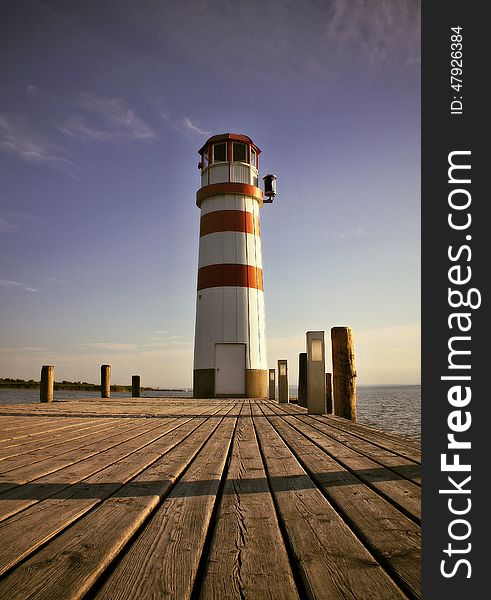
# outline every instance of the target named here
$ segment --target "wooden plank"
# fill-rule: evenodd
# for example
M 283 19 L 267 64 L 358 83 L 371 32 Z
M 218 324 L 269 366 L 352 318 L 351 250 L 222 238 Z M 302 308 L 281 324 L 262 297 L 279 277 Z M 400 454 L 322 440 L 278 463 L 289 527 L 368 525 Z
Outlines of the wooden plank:
M 132 477 L 136 477 L 168 453 L 170 457 L 182 454 L 179 445 L 184 441 L 188 444 L 201 444 L 216 426 L 216 421 L 204 417 L 200 419 L 193 419 L 172 430 L 168 435 L 164 434 L 142 449 L 98 472 L 92 476 L 62 492 L 29 508 L 0 524 L 0 575 L 13 568 L 16 564 L 60 532 L 66 529 L 77 519 L 114 494 L 119 502 L 124 503 Z
M 292 421 L 292 417 L 285 417 L 284 421 L 302 435 L 317 446 L 344 469 L 348 471 L 358 479 L 370 487 L 416 523 L 421 524 L 421 487 L 403 478 L 397 474 L 344 446 L 331 440 L 307 424 L 296 420 Z M 271 417 L 272 425 L 279 430 L 281 426 L 278 421 L 279 417 Z
M 404 456 L 418 463 L 421 463 L 421 445 L 417 440 L 413 440 L 408 437 L 385 431 L 367 425 L 356 423 L 347 423 L 345 419 L 332 416 L 329 420 L 329 424 L 334 427 L 351 433 L 359 437 Z M 317 418 L 321 421 L 326 421 L 326 416 L 322 415 Z
M 279 430 L 280 420 L 285 422 L 303 435 L 310 441 L 318 446 L 340 465 L 384 497 L 417 523 L 421 523 L 421 488 L 414 483 L 403 478 L 395 472 L 386 468 L 378 463 L 322 433 L 309 424 L 310 417 L 300 418 L 289 416 L 269 416 L 271 423 Z
M 35 438 L 24 438 L 0 449 L 0 461 L 27 453 L 50 447 L 66 441 L 78 439 L 89 435 L 95 431 L 107 428 L 115 423 L 112 418 L 107 420 L 94 420 L 81 424 L 74 428 L 58 430 L 56 433 L 49 433 L 43 434 Z
M 238 423 L 228 472 L 217 516 L 216 525 L 200 591 L 200 596 L 203 600 L 228 598 L 247 599 L 264 598 L 282 600 L 299 598 L 289 560 L 279 527 L 261 456 L 259 450 L 250 414 L 249 403 L 245 403 Z
M 367 486 L 351 473 L 347 471 L 288 424 L 281 418 L 273 417 L 277 431 L 322 491 L 325 496 L 348 523 L 356 534 L 394 578 L 411 597 L 420 598 L 420 527 Z
M 30 438 L 34 436 L 38 436 L 49 433 L 53 433 L 61 429 L 67 429 L 88 422 L 88 419 L 64 419 L 60 422 L 58 419 L 54 422 L 48 419 L 43 419 L 33 423 L 29 420 L 26 420 L 19 417 L 19 421 L 16 427 L 12 427 L 7 431 L 3 430 L 0 436 L 0 444 L 3 448 L 7 443 L 11 443 L 15 440 Z
M 133 421 L 140 423 L 137 428 L 112 434 L 116 445 L 103 449 L 106 440 L 90 438 L 84 448 L 90 455 L 2 495 L 27 504 L 0 525 L 0 596 L 15 600 L 28 597 L 57 599 L 90 597 L 105 598 L 187 597 L 308 598 L 389 600 L 419 596 L 419 528 L 375 491 L 374 483 L 387 484 L 399 467 L 410 469 L 411 459 L 401 453 L 416 457 L 418 448 L 372 431 L 340 423 L 334 417 L 315 420 L 296 407 L 267 408 L 268 403 L 252 402 L 265 408 L 278 433 L 266 418 L 239 418 L 233 444 L 224 432 L 235 423 L 237 411 L 220 421 L 228 401 L 137 399 L 137 405 L 130 398 L 102 403 L 100 399 L 67 402 L 41 411 L 27 404 L 12 417 L 0 414 L 0 419 L 21 419 L 37 430 L 56 420 L 60 422 L 113 420 L 123 428 Z M 22 450 L 37 448 L 48 441 L 49 433 L 20 441 Z M 230 447 L 230 460 L 224 487 L 219 483 L 227 471 L 225 460 Z M 57 441 L 67 440 L 68 433 L 58 428 Z M 247 412 L 249 400 L 236 401 Z M 135 434 L 146 430 L 144 444 Z M 374 467 L 385 474 L 379 477 L 371 471 Z M 345 469 L 337 459 L 350 462 Z M 219 411 L 218 417 L 201 416 Z
M 96 432 L 74 444 L 70 440 L 57 446 L 55 455 L 52 448 L 42 449 L 31 454 L 27 453 L 19 457 L 14 457 L 0 462 L 0 490 L 4 491 L 9 488 L 6 483 L 15 479 L 19 485 L 47 474 L 79 460 L 89 454 L 88 445 L 94 440 L 100 440 L 100 433 Z M 194 406 L 174 411 L 176 415 L 170 414 L 164 417 L 170 419 L 176 418 L 177 414 L 188 415 L 197 413 Z M 108 421 L 112 429 L 120 428 L 131 420 L 129 419 L 117 419 L 113 418 Z M 200 413 L 205 413 L 211 409 L 210 405 L 203 405 Z M 159 422 L 160 417 L 154 417 L 157 421 L 156 427 Z M 108 424 L 105 435 L 110 429 Z
M 235 420 L 224 417 L 223 421 L 209 418 L 188 438 L 175 441 L 174 447 L 142 472 L 140 463 L 139 474 L 130 481 L 99 506 L 56 538 L 0 581 L 0 596 L 14 600 L 29 596 L 41 599 L 71 598 L 75 600 L 84 596 L 139 529 L 209 438 L 221 441 Z M 198 466 L 188 471 L 187 486 L 180 486 L 180 494 L 174 496 L 173 509 L 168 517 L 173 521 L 171 530 L 158 540 L 157 549 L 168 536 L 179 541 L 182 530 L 174 527 L 176 519 L 184 529 L 193 522 L 192 516 L 175 507 L 176 500 L 185 503 L 188 493 L 212 493 L 211 487 L 209 492 L 200 481 L 205 473 L 203 461 L 199 461 Z M 188 550 L 193 548 L 196 541 L 193 537 L 184 540 Z M 209 457 L 204 461 L 213 461 L 214 447 L 201 455 Z M 153 573 L 162 568 L 173 569 L 170 565 L 153 564 Z M 131 586 L 129 582 L 124 593 L 125 599 L 131 596 Z M 114 486 L 113 474 L 107 484 Z M 188 424 L 189 428 L 200 419 L 195 419 Z M 196 524 L 198 528 L 203 525 L 200 519 Z M 175 572 L 183 572 L 180 564 Z M 125 463 L 126 473 L 130 466 Z M 219 470 L 216 461 L 213 466 Z M 210 471 L 206 471 L 206 476 L 210 476 Z
M 116 433 L 97 441 L 97 453 L 88 455 L 85 448 L 85 458 L 47 475 L 36 479 L 22 485 L 4 483 L 6 491 L 0 495 L 0 521 L 34 504 L 58 493 L 70 485 L 74 484 L 117 461 L 148 444 L 153 440 L 193 418 L 191 415 L 177 422 L 175 418 L 167 420 L 164 430 L 161 419 L 145 419 L 139 427 L 135 427 L 134 423 L 139 420 L 130 419 L 127 424 L 119 427 Z M 218 411 L 210 407 L 202 412 L 204 416 L 212 416 Z M 153 432 L 150 437 L 146 435 L 149 431 Z
M 213 405 L 217 406 L 223 400 L 203 400 L 188 398 L 127 398 L 103 400 L 99 398 L 89 398 L 64 401 L 57 401 L 47 404 L 13 405 L 6 407 L 0 406 L 0 415 L 27 416 L 32 418 L 44 416 L 60 418 L 83 418 L 92 417 L 103 418 L 112 417 L 157 416 L 177 415 L 181 409 L 203 409 L 207 406 Z
M 421 464 L 421 445 L 419 441 L 400 434 L 386 431 L 368 425 L 350 421 L 344 418 L 329 414 L 324 415 L 307 415 L 320 424 L 345 433 L 382 449 L 398 454 L 401 452 L 409 452 L 410 460 L 418 464 Z M 264 401 L 259 401 L 263 406 L 267 405 L 270 408 L 278 407 L 284 412 L 290 415 L 301 416 L 307 416 L 306 410 L 294 404 L 284 405 L 280 405 L 276 402 Z
M 391 451 L 417 463 L 421 463 L 421 447 L 419 442 L 404 436 L 380 430 L 365 424 L 351 422 L 346 419 L 332 415 L 315 415 L 314 419 L 351 434 Z M 284 408 L 291 414 L 296 413 L 305 415 L 306 411 L 300 407 L 292 405 Z
M 103 443 L 99 442 L 97 452 L 52 473 L 24 484 L 13 487 L 0 495 L 0 522 L 5 519 L 47 498 L 55 496 L 65 489 L 118 461 L 147 445 L 162 435 L 185 422 L 184 420 L 178 422 L 174 419 L 165 423 L 165 430 L 160 422 L 157 426 L 154 422 L 135 427 L 133 421 L 126 426 L 119 429 L 117 433 L 105 438 Z
M 190 399 L 176 401 L 172 399 L 149 399 L 145 398 L 139 399 L 114 399 L 102 401 L 98 399 L 90 399 L 62 401 L 47 404 L 15 405 L 8 406 L 8 414 L 34 418 L 42 416 L 50 417 L 53 421 L 56 419 L 67 418 L 76 419 L 93 417 L 100 418 L 125 418 L 138 416 L 145 417 L 177 415 L 182 408 L 203 407 L 203 402 Z M 7 414 L 5 410 L 0 407 L 0 414 Z
M 371 442 L 343 430 L 335 428 L 328 424 L 320 422 L 315 419 L 298 415 L 296 418 L 308 424 L 330 438 L 385 467 L 397 473 L 401 477 L 421 487 L 421 468 L 420 464 L 408 459 L 382 447 L 375 445 Z
M 1 416 L 0 419 L 0 430 L 2 433 L 2 441 L 5 436 L 3 435 L 22 427 L 28 425 L 22 415 L 9 416 L 11 417 Z M 29 417 L 29 426 L 36 428 L 38 425 L 43 424 L 45 417 L 39 416 Z M 63 419 L 64 423 L 71 423 L 76 419 L 68 418 Z M 63 423 L 60 423 L 61 428 L 65 426 Z M 78 422 L 82 422 L 83 419 L 78 419 Z
M 379 427 L 365 423 L 357 422 L 355 428 L 361 435 L 365 434 L 368 436 L 378 436 L 385 441 L 393 441 L 399 444 L 419 450 L 421 449 L 421 441 L 415 437 L 384 430 Z M 352 423 L 347 423 L 345 419 L 332 415 L 332 419 L 330 419 L 337 427 L 342 428 L 349 427 Z
M 266 419 L 257 417 L 263 414 L 254 407 L 254 421 L 272 492 L 304 585 L 303 597 L 313 598 L 367 600 L 374 598 L 392 600 L 406 597 L 336 511 L 298 462 L 284 442 Z
M 416 439 L 408 436 L 385 430 L 365 423 L 352 423 L 343 418 L 333 415 L 319 415 L 317 418 L 324 421 L 328 420 L 329 424 L 345 431 L 349 431 L 366 439 L 374 442 L 376 441 L 389 447 L 393 447 L 397 450 L 402 449 L 408 449 L 415 450 L 415 460 L 420 461 L 421 442 Z
M 126 427 L 130 424 L 113 421 L 109 426 L 92 432 L 86 436 L 72 440 L 68 440 L 56 445 L 6 459 L 0 462 L 0 488 L 3 492 L 6 483 L 14 481 L 18 484 L 25 483 L 39 477 L 47 474 L 95 453 L 85 449 L 95 441 L 98 442 L 110 436 L 111 432 L 117 433 L 119 427 Z
M 113 600 L 131 597 L 142 599 L 172 597 L 184 600 L 190 597 L 198 568 L 215 502 L 230 446 L 236 420 L 236 416 L 224 419 L 171 492 L 152 517 L 145 528 L 114 569 L 94 597 L 98 599 L 109 598 Z

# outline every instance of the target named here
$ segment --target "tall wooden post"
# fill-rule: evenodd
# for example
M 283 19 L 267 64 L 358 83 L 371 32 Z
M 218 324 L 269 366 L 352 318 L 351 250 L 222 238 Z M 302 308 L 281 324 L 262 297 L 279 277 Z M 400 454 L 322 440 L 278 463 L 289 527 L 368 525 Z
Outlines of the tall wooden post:
M 54 395 L 54 366 L 42 366 L 41 372 L 40 391 L 40 402 L 52 402 Z
M 298 388 L 298 404 L 303 407 L 307 407 L 307 352 L 303 352 L 299 354 L 299 365 Z
M 280 403 L 288 403 L 289 401 L 288 373 L 287 360 L 278 360 L 278 398 Z
M 101 365 L 101 398 L 110 398 L 110 377 L 111 365 Z
M 333 381 L 334 405 L 334 414 L 356 422 L 356 374 L 354 356 L 354 346 L 352 330 L 348 327 L 335 327 L 331 329 L 332 351 Z
M 327 414 L 332 414 L 333 410 L 332 393 L 332 378 L 331 373 L 326 373 L 326 408 Z
M 269 399 L 271 400 L 275 400 L 276 394 L 276 374 L 275 369 L 269 369 Z
M 324 341 L 325 335 L 324 331 L 311 331 L 306 333 L 307 341 L 307 406 L 308 414 L 326 414 L 325 365 L 325 343 Z
M 139 375 L 133 375 L 132 378 L 132 397 L 139 397 L 141 396 L 140 377 Z

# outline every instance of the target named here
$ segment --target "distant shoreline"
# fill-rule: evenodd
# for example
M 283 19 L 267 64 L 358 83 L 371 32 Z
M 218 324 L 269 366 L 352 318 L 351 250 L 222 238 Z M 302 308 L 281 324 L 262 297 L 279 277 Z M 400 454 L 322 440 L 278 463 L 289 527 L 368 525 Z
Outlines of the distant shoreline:
M 54 390 L 60 390 L 83 391 L 92 392 L 99 392 L 101 388 L 100 385 L 83 382 L 73 382 L 63 381 L 61 382 L 54 382 Z M 40 381 L 28 380 L 30 381 L 16 379 L 0 378 L 0 389 L 40 389 Z M 111 391 L 118 392 L 128 392 L 132 391 L 132 385 L 121 385 L 115 384 L 111 386 Z M 167 392 L 178 391 L 186 391 L 185 389 L 163 388 L 141 387 L 141 391 L 163 391 Z

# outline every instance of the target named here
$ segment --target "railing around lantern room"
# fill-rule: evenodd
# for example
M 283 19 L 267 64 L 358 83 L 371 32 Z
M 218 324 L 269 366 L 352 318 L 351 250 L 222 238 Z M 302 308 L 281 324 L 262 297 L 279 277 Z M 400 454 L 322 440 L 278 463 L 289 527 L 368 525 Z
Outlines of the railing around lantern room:
M 206 148 L 202 156 L 201 167 L 201 187 L 212 184 L 227 182 L 244 183 L 258 187 L 257 151 L 247 144 L 233 142 L 231 145 L 224 142 L 220 142 L 212 145 Z

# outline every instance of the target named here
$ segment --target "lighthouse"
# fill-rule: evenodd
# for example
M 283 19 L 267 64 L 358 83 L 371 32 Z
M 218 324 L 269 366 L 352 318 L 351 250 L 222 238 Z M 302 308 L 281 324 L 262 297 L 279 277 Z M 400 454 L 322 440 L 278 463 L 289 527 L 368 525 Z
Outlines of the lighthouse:
M 258 184 L 258 158 L 261 151 L 248 136 L 230 133 L 210 137 L 199 151 L 200 159 L 201 186 L 196 195 L 196 203 L 200 211 L 200 229 L 194 357 L 193 396 L 202 398 L 225 397 L 268 397 L 268 390 L 264 295 L 260 226 L 260 210 L 264 202 L 271 202 L 275 194 L 275 176 L 265 176 L 265 198 Z

